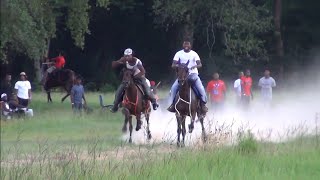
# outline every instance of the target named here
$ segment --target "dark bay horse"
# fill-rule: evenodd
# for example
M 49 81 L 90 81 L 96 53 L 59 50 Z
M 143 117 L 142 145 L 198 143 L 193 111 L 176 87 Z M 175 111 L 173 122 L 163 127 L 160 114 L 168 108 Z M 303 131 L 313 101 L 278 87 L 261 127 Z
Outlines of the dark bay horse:
M 122 129 L 123 133 L 127 131 L 127 123 L 129 123 L 129 128 L 130 134 L 129 143 L 133 142 L 132 141 L 132 132 L 133 128 L 132 121 L 132 116 L 136 116 L 137 121 L 135 130 L 137 131 L 141 129 L 142 122 L 141 119 L 143 113 L 147 122 L 147 127 L 146 131 L 147 135 L 147 139 L 150 140 L 152 136 L 151 137 L 151 132 L 149 128 L 149 120 L 151 111 L 150 102 L 144 99 L 144 95 L 140 87 L 136 85 L 133 79 L 133 74 L 132 70 L 126 69 L 124 69 L 123 74 L 123 78 L 122 83 L 124 83 L 125 87 L 125 91 L 123 100 L 122 105 L 123 109 L 122 111 L 125 116 L 125 121 Z
M 185 137 L 186 133 L 185 122 L 186 117 L 188 116 L 191 118 L 191 122 L 188 127 L 189 129 L 189 133 L 193 133 L 192 132 L 194 128 L 194 124 L 197 114 L 200 121 L 202 128 L 202 139 L 205 143 L 206 139 L 206 135 L 204 125 L 204 120 L 205 114 L 200 111 L 199 103 L 200 103 L 194 92 L 191 87 L 191 82 L 188 82 L 188 74 L 189 70 L 188 68 L 189 60 L 186 64 L 182 64 L 179 62 L 177 69 L 176 68 L 179 86 L 179 90 L 175 99 L 175 105 L 177 124 L 178 125 L 177 132 L 177 143 L 178 147 L 180 147 L 184 146 Z M 180 136 L 182 133 L 182 145 L 180 141 Z
M 48 75 L 48 76 L 44 84 L 44 89 L 47 93 L 47 100 L 48 102 L 52 102 L 50 91 L 53 88 L 61 87 L 68 93 L 61 99 L 61 103 L 62 102 L 70 95 L 72 87 L 74 83 L 75 79 L 75 72 L 69 69 L 61 69 L 63 70 L 59 70 Z

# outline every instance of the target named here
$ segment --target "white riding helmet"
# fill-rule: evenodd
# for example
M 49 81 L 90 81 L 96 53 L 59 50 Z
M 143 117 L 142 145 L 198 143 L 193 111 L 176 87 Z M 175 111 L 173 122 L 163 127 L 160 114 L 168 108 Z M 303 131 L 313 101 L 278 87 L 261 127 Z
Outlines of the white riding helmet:
M 124 55 L 132 55 L 133 54 L 133 50 L 131 48 L 127 48 L 124 52 Z

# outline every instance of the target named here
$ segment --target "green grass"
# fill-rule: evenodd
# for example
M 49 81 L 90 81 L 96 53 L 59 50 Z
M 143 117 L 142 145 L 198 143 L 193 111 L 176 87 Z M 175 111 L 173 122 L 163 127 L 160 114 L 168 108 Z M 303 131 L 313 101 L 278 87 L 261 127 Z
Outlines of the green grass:
M 289 142 L 279 143 L 271 143 L 259 142 L 249 133 L 239 134 L 239 144 L 225 147 L 218 147 L 210 145 L 194 148 L 183 148 L 179 149 L 174 145 L 167 144 L 138 146 L 125 144 L 120 140 L 123 118 L 120 113 L 100 112 L 97 93 L 87 94 L 88 104 L 95 110 L 92 114 L 75 117 L 72 113 L 69 100 L 61 105 L 60 100 L 61 94 L 54 94 L 55 103 L 47 104 L 43 94 L 34 94 L 34 99 L 31 105 L 34 111 L 34 117 L 30 119 L 24 119 L 1 122 L 1 179 L 160 179 L 266 179 L 320 179 L 320 141 L 318 136 L 306 137 L 299 137 Z M 111 104 L 113 95 L 105 94 L 105 104 Z

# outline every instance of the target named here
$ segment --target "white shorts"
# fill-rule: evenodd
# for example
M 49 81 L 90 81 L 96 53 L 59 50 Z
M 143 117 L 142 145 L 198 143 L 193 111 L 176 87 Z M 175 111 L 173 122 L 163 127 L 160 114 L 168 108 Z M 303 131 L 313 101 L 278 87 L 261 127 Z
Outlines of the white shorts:
M 55 66 L 51 66 L 51 67 L 46 70 L 48 71 L 46 72 L 51 73 L 57 68 Z

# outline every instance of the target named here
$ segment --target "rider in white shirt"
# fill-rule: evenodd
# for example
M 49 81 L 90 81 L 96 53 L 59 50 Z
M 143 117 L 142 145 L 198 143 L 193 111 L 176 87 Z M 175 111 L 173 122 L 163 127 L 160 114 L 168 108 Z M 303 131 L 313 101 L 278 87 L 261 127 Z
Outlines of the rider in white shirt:
M 186 64 L 189 60 L 188 69 L 189 67 L 189 73 L 188 80 L 194 82 L 194 87 L 196 88 L 200 95 L 199 99 L 200 99 L 201 110 L 206 113 L 208 110 L 206 106 L 207 99 L 205 89 L 198 75 L 198 68 L 201 68 L 202 66 L 199 55 L 195 52 L 196 51 L 191 50 L 191 42 L 189 41 L 184 41 L 183 44 L 183 49 L 177 52 L 174 57 L 173 59 L 172 68 L 176 68 L 178 66 L 178 62 Z M 168 111 L 173 112 L 175 112 L 174 105 L 174 99 L 178 91 L 179 86 L 178 81 L 177 79 L 172 86 L 171 88 L 170 101 L 172 103 L 168 109 Z

